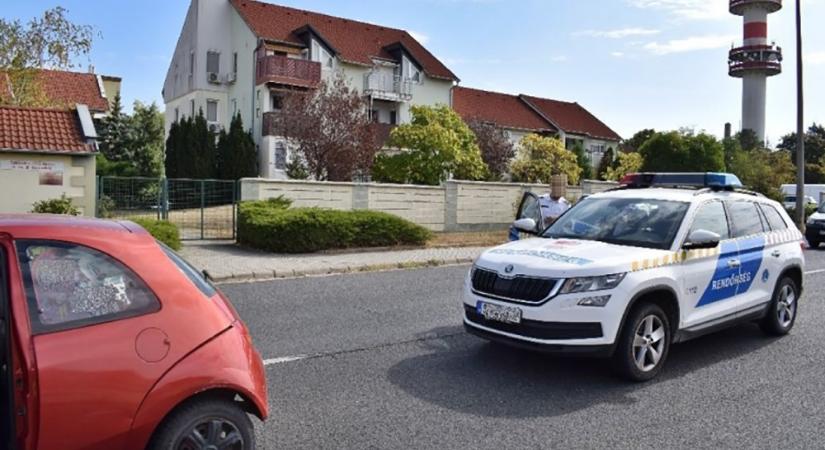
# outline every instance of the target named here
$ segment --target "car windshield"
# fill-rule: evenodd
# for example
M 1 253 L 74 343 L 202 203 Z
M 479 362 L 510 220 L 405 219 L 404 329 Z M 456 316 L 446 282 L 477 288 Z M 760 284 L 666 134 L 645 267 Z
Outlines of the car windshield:
M 589 198 L 579 202 L 544 232 L 542 237 L 592 240 L 621 245 L 661 249 L 669 249 L 689 206 L 686 202 L 649 199 L 627 198 Z

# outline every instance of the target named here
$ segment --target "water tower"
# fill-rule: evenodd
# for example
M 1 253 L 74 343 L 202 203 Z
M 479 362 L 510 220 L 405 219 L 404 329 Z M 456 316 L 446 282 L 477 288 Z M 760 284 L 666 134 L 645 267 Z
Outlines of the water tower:
M 730 49 L 729 58 L 729 76 L 743 79 L 742 114 L 742 129 L 751 129 L 760 141 L 765 142 L 766 103 L 766 86 L 767 78 L 781 73 L 782 51 L 780 47 L 768 42 L 767 16 L 782 8 L 782 0 L 730 0 L 729 10 L 733 15 L 743 16 L 743 46 Z

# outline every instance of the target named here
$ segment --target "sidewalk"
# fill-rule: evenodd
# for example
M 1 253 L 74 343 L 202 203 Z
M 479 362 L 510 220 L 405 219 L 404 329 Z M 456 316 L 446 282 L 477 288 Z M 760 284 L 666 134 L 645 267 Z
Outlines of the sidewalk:
M 239 247 L 228 241 L 187 243 L 180 252 L 182 256 L 200 270 L 206 269 L 215 282 L 229 282 L 305 276 L 419 267 L 452 264 L 461 264 L 470 263 L 488 247 L 432 248 L 337 253 L 327 254 L 291 255 L 267 253 Z

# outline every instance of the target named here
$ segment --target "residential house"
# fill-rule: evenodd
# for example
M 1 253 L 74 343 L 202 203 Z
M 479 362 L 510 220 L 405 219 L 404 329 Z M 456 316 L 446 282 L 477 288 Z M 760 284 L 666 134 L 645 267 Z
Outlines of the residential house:
M 285 91 L 315 89 L 321 81 L 339 74 L 368 100 L 370 117 L 378 124 L 379 134 L 387 136 L 389 127 L 410 121 L 410 105 L 450 104 L 451 89 L 459 78 L 406 31 L 252 0 L 192 0 L 164 83 L 163 94 L 166 105 L 166 130 L 177 120 L 203 112 L 213 131 L 226 128 L 235 114 L 240 114 L 245 126 L 250 128 L 259 150 L 260 175 L 267 178 L 286 178 L 285 169 L 289 156 L 289 144 L 272 125 L 274 115 L 279 114 Z
M 588 154 L 595 168 L 608 148 L 616 150 L 621 140 L 619 135 L 579 104 L 524 95 L 513 95 L 456 86 L 453 91 L 452 106 L 466 121 L 477 120 L 493 123 L 507 131 L 515 145 L 526 135 L 532 133 L 555 136 L 561 139 L 568 149 L 577 144 L 581 144 Z
M 97 137 L 90 109 L 87 105 L 78 104 L 71 109 L 51 109 L 8 107 L 0 107 L 0 194 L 0 212 L 29 212 L 36 201 L 58 198 L 64 193 L 86 215 L 91 216 L 95 214 L 96 187 L 95 168 L 96 141 Z

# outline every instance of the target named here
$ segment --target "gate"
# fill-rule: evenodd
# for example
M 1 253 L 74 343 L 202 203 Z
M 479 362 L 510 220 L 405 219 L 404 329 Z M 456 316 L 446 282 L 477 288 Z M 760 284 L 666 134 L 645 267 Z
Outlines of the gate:
M 106 176 L 98 178 L 97 217 L 125 219 L 140 218 L 166 220 L 178 226 L 182 240 L 216 240 L 235 239 L 238 190 L 236 181 L 206 179 L 202 180 L 135 177 L 113 177 Z

